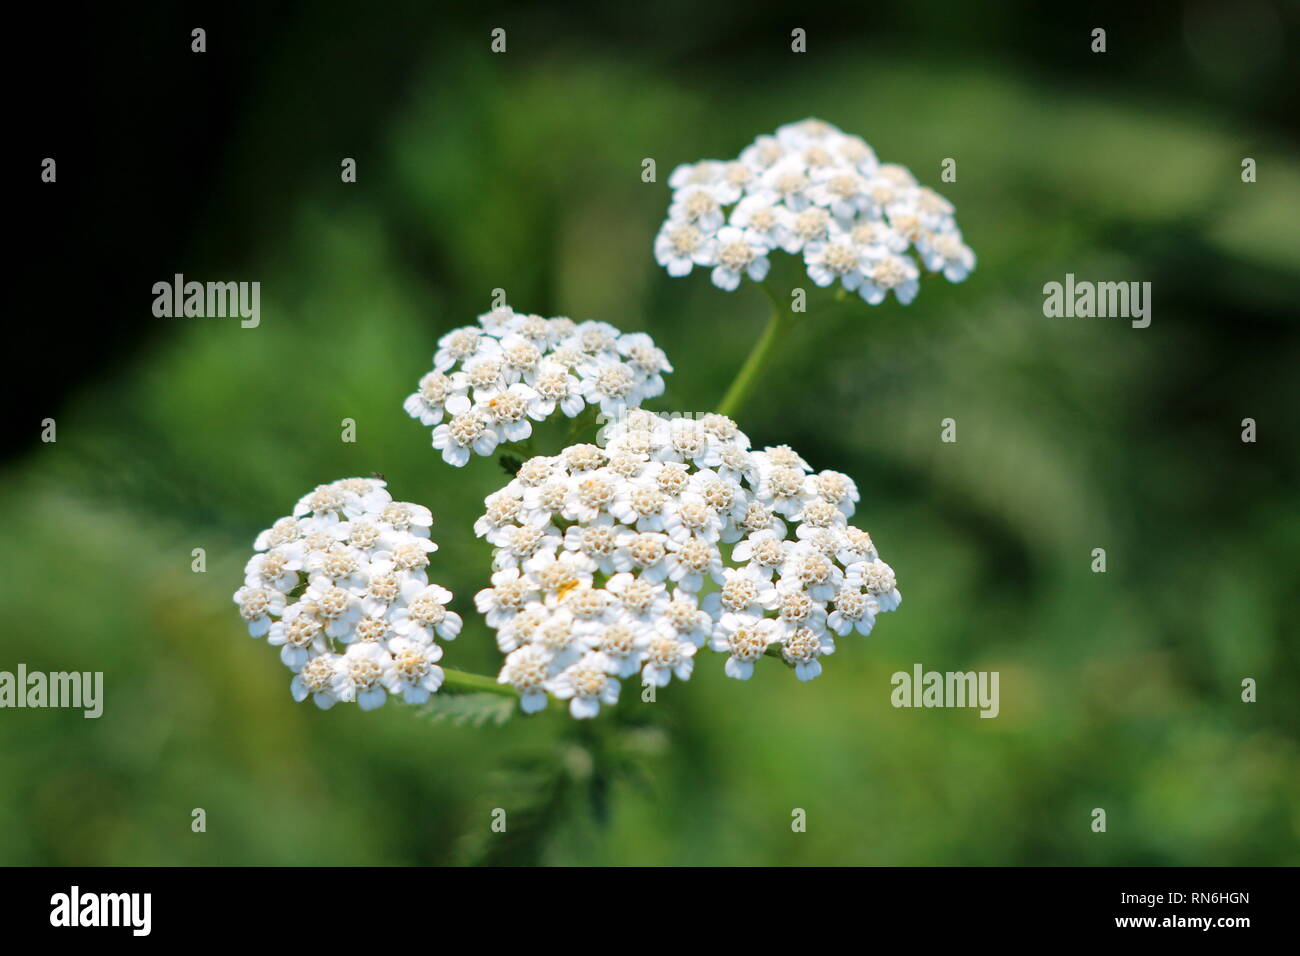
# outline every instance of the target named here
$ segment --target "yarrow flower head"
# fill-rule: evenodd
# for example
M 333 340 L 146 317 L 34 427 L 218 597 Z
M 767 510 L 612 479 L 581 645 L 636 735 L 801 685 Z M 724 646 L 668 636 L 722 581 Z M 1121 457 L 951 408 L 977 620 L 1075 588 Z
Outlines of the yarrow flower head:
M 589 718 L 617 700 L 621 680 L 640 673 L 642 683 L 659 687 L 692 677 L 697 651 L 705 648 L 725 656 L 724 674 L 744 681 L 764 656 L 782 659 L 801 681 L 820 674 L 822 657 L 835 651 L 835 637 L 870 633 L 877 615 L 896 609 L 901 599 L 892 569 L 879 558 L 869 533 L 849 524 L 860 494 L 850 477 L 834 471 L 816 472 L 788 446 L 756 450 L 731 419 L 717 414 L 671 419 L 634 408 L 603 428 L 604 445 L 576 444 L 557 455 L 530 458 L 506 486 L 489 496 L 474 529 L 495 547 L 492 582 L 475 599 L 506 658 L 498 680 L 519 690 L 526 713 L 545 707 L 548 695 L 568 701 L 573 717 Z
M 433 427 L 432 442 L 447 463 L 463 467 L 473 455 L 491 456 L 500 444 L 527 440 L 532 432 L 532 424 L 558 412 L 572 419 L 590 405 L 611 416 L 663 393 L 665 386 L 663 375 L 673 370 L 664 352 L 645 333 L 623 333 L 609 323 L 519 314 L 507 307 L 479 316 L 478 325 L 455 329 L 440 338 L 431 370 L 420 379 L 417 390 L 404 401 L 404 410 L 425 425 Z
M 770 255 L 779 251 L 801 257 L 811 281 L 822 288 L 838 284 L 876 306 L 891 293 L 904 306 L 916 298 L 921 266 L 954 282 L 963 281 L 975 267 L 975 253 L 962 241 L 951 203 L 929 188 L 920 185 L 904 166 L 880 163 L 866 141 L 815 118 L 781 126 L 773 135 L 760 136 L 732 161 L 706 160 L 677 167 L 668 178 L 673 197 L 654 244 L 655 260 L 674 277 L 686 276 L 697 266 L 710 270 L 714 285 L 733 292 L 745 278 L 761 282 L 770 270 Z
M 292 671 L 291 692 L 295 700 L 311 699 L 324 710 L 339 702 L 355 702 L 365 711 L 381 706 L 390 694 L 419 705 L 440 688 L 445 674 L 437 664 L 443 652 L 434 639 L 453 640 L 463 627 L 460 616 L 447 608 L 452 593 L 428 580 L 426 568 L 437 545 L 429 538 L 432 515 L 424 506 L 393 500 L 382 479 L 350 478 L 321 485 L 299 500 L 291 515 L 281 518 L 255 538 L 255 554 L 246 565 L 244 585 L 233 596 L 251 635 L 280 648 L 281 661 Z

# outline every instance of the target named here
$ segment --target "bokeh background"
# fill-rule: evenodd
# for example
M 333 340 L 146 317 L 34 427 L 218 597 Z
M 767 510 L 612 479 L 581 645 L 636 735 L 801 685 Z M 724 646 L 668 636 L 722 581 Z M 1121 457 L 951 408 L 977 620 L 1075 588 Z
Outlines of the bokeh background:
M 104 671 L 105 716 L 58 710 L 0 712 L 0 864 L 1294 864 L 1300 861 L 1300 653 L 1297 649 L 1300 219 L 1295 3 L 1104 5 L 1079 15 L 1033 5 L 873 4 L 848 20 L 681 2 L 613 7 L 277 5 L 105 12 L 73 26 L 48 15 L 21 32 L 48 82 L 24 90 L 24 183 L 41 155 L 59 159 L 59 185 L 29 188 L 21 298 L 12 305 L 5 457 L 0 480 L 0 669 Z M 433 506 L 440 549 L 432 569 L 469 623 L 444 662 L 494 674 L 500 657 L 472 605 L 489 557 L 469 526 L 503 475 L 490 459 L 452 471 L 401 407 L 443 332 L 473 320 L 500 286 L 519 310 L 601 319 L 653 334 L 677 366 L 658 408 L 696 412 L 716 403 L 762 325 L 766 303 L 753 287 L 722 294 L 700 274 L 672 281 L 649 253 L 677 162 L 735 156 L 755 135 L 812 114 L 839 124 L 950 197 L 980 266 L 964 285 L 928 282 L 912 307 L 844 308 L 799 326 L 740 421 L 757 443 L 792 443 L 815 465 L 849 472 L 864 491 L 858 517 L 898 572 L 905 603 L 866 639 L 844 639 L 821 678 L 805 686 L 776 665 L 739 684 L 705 655 L 692 681 L 587 727 L 552 712 L 491 727 L 455 726 L 392 704 L 372 714 L 294 704 L 275 651 L 247 637 L 230 601 L 254 535 L 320 481 L 381 471 L 398 497 Z M 173 275 L 262 282 L 262 325 L 151 316 L 151 284 Z M 1043 318 L 1041 286 L 1064 276 L 1153 282 L 1153 324 Z M 919 662 L 928 670 L 999 670 L 1002 714 L 891 708 L 889 675 Z M 809 53 L 788 52 L 792 27 L 809 29 Z M 1088 52 L 1091 27 L 1108 28 L 1108 53 Z M 191 27 L 208 29 L 208 54 L 189 53 Z M 508 54 L 489 54 L 489 30 L 508 30 Z M 487 831 L 494 807 L 510 812 L 507 835 Z M 338 181 L 343 156 L 357 158 L 358 184 Z M 939 442 L 943 418 L 958 419 L 958 443 Z M 38 441 L 44 417 L 57 419 L 58 443 Z M 359 423 L 355 445 L 338 440 L 343 417 Z M 957 183 L 938 181 L 943 158 L 957 159 Z M 1092 808 L 1107 809 L 1108 833 L 1090 831 Z M 656 159 L 660 182 L 641 182 L 642 158 Z M 1244 677 L 1259 681 L 1258 703 L 1240 701 Z M 1258 161 L 1258 183 L 1239 180 L 1245 156 Z M 807 810 L 807 833 L 791 833 L 792 808 Z M 1239 440 L 1244 417 L 1258 421 L 1257 443 Z M 1107 549 L 1108 573 L 1090 572 L 1095 547 Z M 194 547 L 208 551 L 206 574 L 189 569 Z M 207 811 L 207 833 L 190 832 L 195 807 Z

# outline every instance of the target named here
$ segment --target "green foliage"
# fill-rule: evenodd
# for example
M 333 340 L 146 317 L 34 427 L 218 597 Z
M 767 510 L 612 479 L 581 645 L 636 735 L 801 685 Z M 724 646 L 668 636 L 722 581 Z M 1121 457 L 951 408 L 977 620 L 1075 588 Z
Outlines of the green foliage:
M 442 692 L 434 695 L 421 709 L 421 713 L 436 721 L 447 721 L 458 727 L 472 727 L 499 726 L 509 720 L 518 710 L 518 701 L 508 697 L 484 693 L 467 693 Z
M 1294 864 L 1300 861 L 1300 660 L 1291 616 L 1300 544 L 1297 396 L 1300 170 L 1293 146 L 1169 94 L 1120 97 L 1056 89 L 1028 70 L 889 47 L 815 60 L 760 83 L 734 60 L 701 57 L 688 71 L 589 44 L 510 56 L 506 69 L 431 37 L 400 96 L 375 94 L 387 64 L 353 72 L 359 183 L 338 184 L 333 103 L 304 92 L 337 58 L 293 53 L 258 85 L 247 125 L 228 146 L 231 175 L 185 258 L 187 275 L 258 277 L 263 287 L 261 327 L 175 319 L 133 363 L 106 368 L 58 413 L 59 443 L 36 450 L 1 477 L 3 668 L 103 670 L 107 703 L 99 721 L 60 711 L 6 712 L 0 720 L 0 863 L 59 864 L 637 863 L 642 864 Z M 295 705 L 274 650 L 246 636 L 230 601 L 255 534 L 319 481 L 382 471 L 396 495 L 434 509 L 432 577 L 450 588 L 467 625 L 443 663 L 493 675 L 501 658 L 471 599 L 487 582 L 491 549 L 471 532 L 485 496 L 506 480 L 493 460 L 450 470 L 402 408 L 441 334 L 483 312 L 497 286 L 519 310 L 597 318 L 652 333 L 676 366 L 659 409 L 702 412 L 717 403 L 761 328 L 767 304 L 753 288 L 724 295 L 702 275 L 670 280 L 649 253 L 677 162 L 734 154 L 757 134 L 810 114 L 838 123 L 952 198 L 980 266 L 961 287 L 929 280 L 912 307 L 837 305 L 796 325 L 740 417 L 756 444 L 791 443 L 815 465 L 852 474 L 864 494 L 857 516 L 898 571 L 904 602 L 868 639 L 842 639 L 823 676 L 806 686 L 769 660 L 747 684 L 723 678 L 721 658 L 702 652 L 692 680 L 643 705 L 630 685 L 616 713 L 579 726 L 559 709 L 506 720 L 508 698 L 440 695 L 424 719 L 394 702 L 373 713 Z M 1153 326 L 1043 318 L 1040 288 L 1066 274 L 1154 281 Z M 935 670 L 998 669 L 1002 715 L 892 709 L 889 675 L 918 661 Z M 1247 140 L 1261 180 L 1244 186 L 1236 173 Z M 256 230 L 233 230 L 230 210 L 263 210 Z M 295 169 L 292 187 L 267 181 L 270 157 Z M 104 302 L 112 320 L 141 321 L 138 307 Z M 1240 419 L 1258 418 L 1260 442 L 1239 442 Z M 958 418 L 958 443 L 938 442 L 941 419 Z M 1111 831 L 1093 835 L 1088 813 L 1105 806 Z M 209 833 L 190 834 L 191 808 L 208 810 Z M 655 156 L 661 183 L 640 182 L 640 161 Z M 1259 703 L 1240 702 L 1241 678 L 1259 680 Z M 937 182 L 945 156 L 958 158 L 958 182 Z M 341 418 L 357 420 L 357 443 L 338 442 Z M 1092 548 L 1108 549 L 1108 573 L 1089 571 Z M 190 572 L 190 550 L 207 548 L 208 572 Z M 808 811 L 807 833 L 789 831 L 794 807 Z M 490 830 L 492 809 L 507 810 L 506 832 Z

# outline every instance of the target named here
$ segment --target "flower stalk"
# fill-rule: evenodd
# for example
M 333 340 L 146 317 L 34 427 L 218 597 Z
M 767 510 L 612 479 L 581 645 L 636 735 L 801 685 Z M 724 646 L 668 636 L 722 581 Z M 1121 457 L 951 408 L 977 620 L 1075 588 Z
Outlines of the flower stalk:
M 512 686 L 500 683 L 492 677 L 443 667 L 444 679 L 442 689 L 465 693 L 488 693 L 515 698 L 519 697 L 518 691 Z
M 752 392 L 771 357 L 777 344 L 783 337 L 793 319 L 792 313 L 766 282 L 758 283 L 770 302 L 771 310 L 767 324 L 717 408 L 718 413 L 733 418 Z

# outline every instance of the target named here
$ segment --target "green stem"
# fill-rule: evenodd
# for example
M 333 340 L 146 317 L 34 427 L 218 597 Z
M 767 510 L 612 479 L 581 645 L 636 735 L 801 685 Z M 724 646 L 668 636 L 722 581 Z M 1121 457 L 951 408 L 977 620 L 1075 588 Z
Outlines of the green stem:
M 734 418 L 736 413 L 754 388 L 776 345 L 790 323 L 792 316 L 786 304 L 781 301 L 766 283 L 759 283 L 760 287 L 771 303 L 771 313 L 767 324 L 717 408 L 718 413 Z
M 519 693 L 512 685 L 498 683 L 495 679 L 491 677 L 447 668 L 443 668 L 444 674 L 443 689 L 469 693 L 488 693 L 517 698 Z

